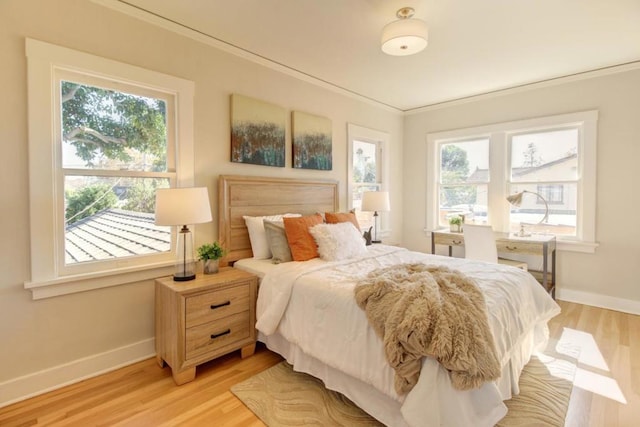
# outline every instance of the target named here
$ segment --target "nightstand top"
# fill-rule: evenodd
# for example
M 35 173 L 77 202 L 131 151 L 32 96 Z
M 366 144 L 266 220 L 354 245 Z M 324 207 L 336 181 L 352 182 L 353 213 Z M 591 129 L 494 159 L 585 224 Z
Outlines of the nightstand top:
M 193 291 L 197 291 L 206 288 L 227 285 L 234 282 L 241 281 L 249 279 L 253 279 L 257 280 L 257 276 L 251 273 L 231 267 L 221 267 L 218 273 L 210 274 L 197 274 L 195 279 L 190 281 L 174 281 L 172 276 L 168 276 L 156 279 L 160 283 L 178 293 L 187 293 Z

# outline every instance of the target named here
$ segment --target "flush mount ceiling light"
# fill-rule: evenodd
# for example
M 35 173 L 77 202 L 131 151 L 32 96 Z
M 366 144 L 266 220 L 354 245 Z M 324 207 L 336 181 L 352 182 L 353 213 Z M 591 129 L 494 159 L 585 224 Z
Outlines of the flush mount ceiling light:
M 415 12 L 413 8 L 409 7 L 405 7 L 398 10 L 396 15 L 399 19 L 386 25 L 383 29 L 381 40 L 382 44 L 381 48 L 384 53 L 395 56 L 405 56 L 414 54 L 419 52 L 426 48 L 428 41 L 428 29 L 426 23 L 421 20 L 412 18 Z

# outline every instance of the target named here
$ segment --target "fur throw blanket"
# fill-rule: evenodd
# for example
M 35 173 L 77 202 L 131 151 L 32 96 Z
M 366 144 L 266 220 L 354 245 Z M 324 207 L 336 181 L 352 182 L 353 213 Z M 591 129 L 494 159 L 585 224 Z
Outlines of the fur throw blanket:
M 461 273 L 444 267 L 430 266 L 423 264 L 403 264 L 374 270 L 358 283 L 355 289 L 356 303 L 365 311 L 369 322 L 383 342 L 387 360 L 395 371 L 395 389 L 400 394 L 408 393 L 418 381 L 423 356 L 431 356 L 437 359 L 443 367 L 450 371 L 451 380 L 455 389 L 464 390 L 478 387 L 485 382 L 499 378 L 501 371 L 488 321 L 484 297 L 477 285 L 469 278 Z

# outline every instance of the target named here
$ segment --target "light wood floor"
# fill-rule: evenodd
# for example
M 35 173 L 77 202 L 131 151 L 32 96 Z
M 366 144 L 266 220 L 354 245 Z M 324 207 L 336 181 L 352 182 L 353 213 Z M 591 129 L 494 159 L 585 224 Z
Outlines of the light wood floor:
M 0 409 L 0 426 L 25 426 L 36 425 L 69 426 L 260 426 L 264 426 L 229 390 L 231 386 L 279 362 L 281 358 L 260 345 L 254 356 L 242 360 L 236 352 L 198 367 L 195 381 L 179 387 L 175 386 L 168 368 L 160 369 L 154 358 Z M 567 426 L 585 426 L 622 427 L 640 425 L 640 317 L 561 301 L 562 313 L 551 321 L 550 328 L 553 337 L 560 338 L 563 333 L 576 335 L 585 341 L 567 418 Z

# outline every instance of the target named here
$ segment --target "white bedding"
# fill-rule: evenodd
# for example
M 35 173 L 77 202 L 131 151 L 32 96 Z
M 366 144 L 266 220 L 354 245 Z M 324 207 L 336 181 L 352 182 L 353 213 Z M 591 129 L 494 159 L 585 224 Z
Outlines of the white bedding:
M 502 401 L 518 392 L 517 383 L 520 372 L 535 348 L 546 340 L 546 322 L 559 312 L 559 307 L 529 273 L 512 267 L 431 255 L 383 245 L 372 245 L 363 258 L 331 262 L 314 259 L 303 262 L 292 262 L 275 265 L 262 277 L 257 306 L 257 328 L 267 345 L 281 351 L 294 364 L 294 368 L 321 377 L 329 387 L 338 389 L 372 415 L 389 425 L 435 426 L 492 426 L 506 414 L 506 408 Z M 381 341 L 370 327 L 363 311 L 356 305 L 353 293 L 356 282 L 370 271 L 396 263 L 422 262 L 448 266 L 474 278 L 485 294 L 490 322 L 503 372 L 502 378 L 494 383 L 487 383 L 479 389 L 464 392 L 453 389 L 447 372 L 433 359 L 425 358 L 419 382 L 409 394 L 400 397 L 394 390 L 393 381 L 394 372 L 385 360 Z M 386 406 L 380 403 L 381 398 L 390 400 Z M 354 386 L 349 385 L 349 378 L 354 378 Z M 378 391 L 367 394 L 371 387 Z

